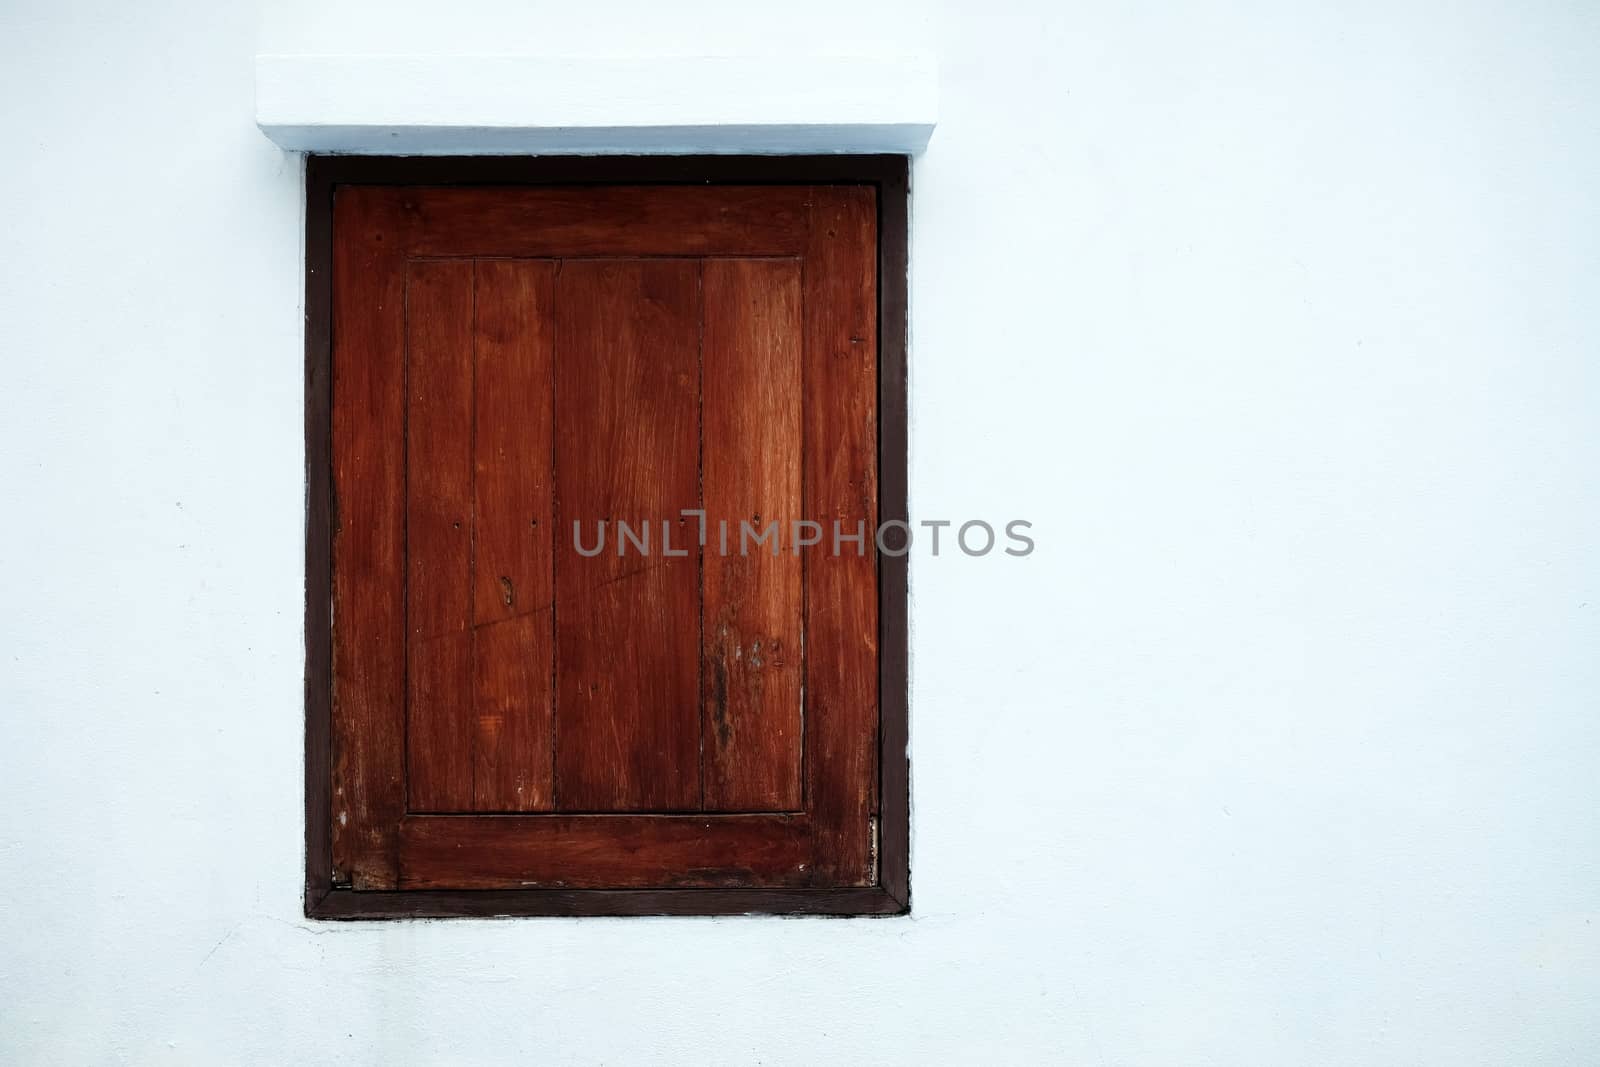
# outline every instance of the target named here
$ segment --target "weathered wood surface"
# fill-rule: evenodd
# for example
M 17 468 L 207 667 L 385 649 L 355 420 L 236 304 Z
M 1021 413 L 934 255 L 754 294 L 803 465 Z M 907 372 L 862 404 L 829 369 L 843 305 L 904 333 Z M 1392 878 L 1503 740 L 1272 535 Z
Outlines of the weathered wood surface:
M 878 775 L 878 579 L 872 535 L 878 517 L 877 206 L 872 186 L 355 189 L 340 191 L 334 222 L 334 485 L 333 875 L 361 889 L 856 887 L 874 884 Z M 780 528 L 783 551 L 740 551 L 739 523 Z M 573 547 L 573 521 L 608 527 L 605 551 L 588 557 Z M 822 543 L 795 553 L 792 522 L 818 522 Z M 619 522 L 650 546 L 618 552 Z M 694 508 L 707 512 L 708 545 L 699 546 Z M 719 519 L 732 526 L 727 555 L 718 540 Z

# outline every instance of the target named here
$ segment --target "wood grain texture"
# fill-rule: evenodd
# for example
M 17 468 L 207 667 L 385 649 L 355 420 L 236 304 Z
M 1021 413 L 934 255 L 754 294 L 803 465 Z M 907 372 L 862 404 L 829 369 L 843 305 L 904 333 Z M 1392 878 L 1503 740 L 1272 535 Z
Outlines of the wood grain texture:
M 763 886 L 804 885 L 812 840 L 804 817 L 784 815 L 549 815 L 541 816 L 411 816 L 403 821 L 401 835 L 401 888 L 530 888 L 539 886 L 585 888 Z
M 397 190 L 412 226 L 407 252 L 414 255 L 513 257 L 792 255 L 804 251 L 807 229 L 806 189 L 802 186 L 622 186 L 412 188 Z
M 591 545 L 598 522 L 605 522 L 609 536 L 603 553 L 585 558 L 565 543 L 556 568 L 557 630 L 556 788 L 559 811 L 679 811 L 699 808 L 698 569 L 692 534 L 678 522 L 681 510 L 698 507 L 698 421 L 700 304 L 698 263 L 678 259 L 565 262 L 557 281 L 556 457 L 558 530 L 565 540 L 581 522 Z M 650 555 L 618 551 L 617 521 L 650 528 Z M 663 520 L 677 536 L 677 558 L 663 553 Z
M 845 889 L 719 888 L 602 890 L 521 888 L 497 890 L 456 890 L 444 889 L 385 892 L 324 891 L 307 905 L 307 917 L 327 921 L 351 921 L 474 918 L 605 916 L 618 917 L 683 915 L 690 916 L 751 915 L 829 916 L 843 918 L 906 915 L 907 903 L 880 886 Z
M 401 232 L 387 198 L 358 188 L 339 191 L 334 201 L 333 298 L 334 334 L 331 421 L 334 504 L 333 574 L 332 791 L 329 814 L 332 827 L 332 880 L 362 889 L 392 888 L 396 880 L 396 832 L 404 806 L 403 749 L 404 624 L 403 619 L 403 469 L 398 437 L 404 401 L 403 333 L 404 263 L 397 254 Z
M 878 186 L 878 291 L 879 329 L 878 420 L 879 522 L 908 521 L 907 273 L 908 261 L 908 163 L 903 157 L 881 174 Z M 880 842 L 878 854 L 879 885 L 906 910 L 910 908 L 909 791 L 909 667 L 908 558 L 883 554 L 879 558 L 879 808 Z
M 320 464 L 332 467 L 332 588 L 320 595 L 313 571 L 330 557 L 311 525 L 307 531 L 307 914 L 320 918 L 527 914 L 727 914 L 753 911 L 801 914 L 900 914 L 909 901 L 905 721 L 905 561 L 884 560 L 877 592 L 883 754 L 868 752 L 866 816 L 877 810 L 884 828 L 875 866 L 864 826 L 858 835 L 865 872 L 851 860 L 852 809 L 861 810 L 863 790 L 837 778 L 851 763 L 848 744 L 809 752 L 805 778 L 812 813 L 800 819 L 818 861 L 801 888 L 520 888 L 394 888 L 399 885 L 403 807 L 401 702 L 367 681 L 378 662 L 403 660 L 403 572 L 384 564 L 384 515 L 393 535 L 403 519 L 400 482 L 382 471 L 386 456 L 402 451 L 403 429 L 387 442 L 372 428 L 398 424 L 405 389 L 382 354 L 403 352 L 404 321 L 393 317 L 404 262 L 395 253 L 421 244 L 412 237 L 421 221 L 410 187 L 465 182 L 460 191 L 477 193 L 486 182 L 520 182 L 535 190 L 576 181 L 710 182 L 707 193 L 741 182 L 801 181 L 858 183 L 844 198 L 878 190 L 884 230 L 878 251 L 884 288 L 870 297 L 882 312 L 879 438 L 883 468 L 880 509 L 885 517 L 904 516 L 904 304 L 906 168 L 904 159 L 828 157 L 810 159 L 311 159 L 307 168 L 307 461 L 313 526 Z M 812 228 L 793 244 L 711 250 L 710 255 L 805 255 L 807 404 L 815 396 L 813 338 L 828 332 L 808 319 L 820 283 L 813 273 L 851 258 L 818 254 L 821 235 Z M 689 246 L 638 251 L 628 245 L 626 215 L 617 214 L 612 234 L 560 235 L 575 255 L 699 255 Z M 344 278 L 345 291 L 316 301 L 318 259 Z M 352 512 L 378 518 L 376 529 L 361 521 L 363 544 L 353 543 L 347 523 Z M 832 206 L 814 190 L 800 190 L 818 206 L 811 221 L 825 220 Z M 499 625 L 527 625 L 518 618 L 479 621 L 478 642 Z M 378 353 L 373 365 L 347 366 L 350 351 Z M 620 849 L 643 840 L 624 831 L 602 847 Z M 732 885 L 740 878 L 736 865 L 713 868 Z M 319 737 L 332 751 L 319 774 Z M 882 789 L 875 789 L 873 759 L 882 759 Z M 809 438 L 817 421 L 808 409 L 803 425 Z M 325 624 L 332 597 L 337 635 Z M 557 529 L 564 561 L 571 536 Z M 811 706 L 809 728 L 828 710 Z M 493 255 L 464 247 L 448 254 Z M 348 182 L 389 183 L 355 190 Z M 803 489 L 811 512 L 812 477 Z M 475 758 L 474 780 L 487 771 Z
M 481 260 L 475 266 L 473 489 L 474 554 L 472 600 L 474 637 L 473 810 L 519 812 L 550 810 L 554 802 L 552 754 L 553 674 L 553 368 L 555 263 L 548 261 Z
M 473 655 L 472 608 L 473 264 L 469 261 L 411 262 L 407 274 L 406 313 L 407 407 L 405 425 L 406 482 L 407 758 L 408 808 L 414 811 L 470 811 L 473 801 Z
M 474 632 L 473 747 L 473 812 L 523 812 L 546 811 L 553 809 L 551 630 L 548 609 L 476 627 Z
M 305 856 L 304 904 L 308 916 L 333 885 L 333 834 L 329 809 L 332 775 L 332 721 L 333 485 L 331 429 L 333 190 L 320 163 L 307 161 L 306 215 L 304 421 L 307 506 L 305 528 L 304 699 L 305 703 L 304 780 Z
M 800 262 L 792 259 L 722 259 L 704 263 L 703 414 L 702 483 L 712 549 L 705 554 L 703 568 L 704 808 L 709 811 L 795 811 L 803 805 L 801 676 L 802 559 L 787 548 L 776 556 L 763 547 L 742 553 L 738 524 L 747 521 L 758 530 L 775 521 L 784 532 L 801 514 L 801 351 Z M 721 552 L 720 525 L 730 523 L 729 553 Z
M 874 881 L 869 821 L 876 813 L 878 704 L 876 551 L 871 535 L 876 523 L 876 193 L 871 186 L 840 186 L 814 188 L 810 244 L 805 263 L 804 389 L 805 505 L 808 517 L 822 524 L 826 546 L 807 555 L 806 682 L 808 805 L 816 838 L 813 884 L 833 886 L 866 885 Z M 852 545 L 835 554 L 831 542 L 836 522 L 843 533 L 867 532 L 864 550 L 859 556 Z

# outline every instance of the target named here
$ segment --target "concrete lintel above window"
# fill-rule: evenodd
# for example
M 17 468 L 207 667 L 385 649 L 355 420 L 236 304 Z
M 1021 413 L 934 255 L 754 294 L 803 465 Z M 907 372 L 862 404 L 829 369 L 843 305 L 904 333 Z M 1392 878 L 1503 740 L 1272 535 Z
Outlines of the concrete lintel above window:
M 597 58 L 291 55 L 257 56 L 256 123 L 281 148 L 306 152 L 409 155 L 774 153 L 920 153 L 926 145 L 936 122 L 937 68 L 929 57 L 748 57 Z

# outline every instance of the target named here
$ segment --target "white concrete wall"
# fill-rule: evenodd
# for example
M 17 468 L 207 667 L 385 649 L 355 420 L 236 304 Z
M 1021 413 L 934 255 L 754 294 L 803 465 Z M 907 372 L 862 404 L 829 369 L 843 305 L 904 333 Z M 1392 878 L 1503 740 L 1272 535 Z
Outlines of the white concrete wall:
M 1600 514 L 1600 12 L 1583 3 L 999 3 L 929 7 L 834 0 L 800 5 L 296 0 L 265 12 L 202 0 L 140 4 L 10 0 L 0 10 L 0 353 L 0 559 L 0 1059 L 18 1062 L 1059 1062 L 1116 1064 L 1581 1063 L 1600 1057 L 1600 567 L 1594 549 Z M 301 169 L 252 127 L 251 59 L 258 51 L 664 53 L 881 50 L 887 42 L 941 54 L 943 121 L 914 173 L 913 509 L 921 517 L 1031 517 L 1036 555 L 914 563 L 914 919 L 897 921 L 671 920 L 314 925 L 301 919 Z

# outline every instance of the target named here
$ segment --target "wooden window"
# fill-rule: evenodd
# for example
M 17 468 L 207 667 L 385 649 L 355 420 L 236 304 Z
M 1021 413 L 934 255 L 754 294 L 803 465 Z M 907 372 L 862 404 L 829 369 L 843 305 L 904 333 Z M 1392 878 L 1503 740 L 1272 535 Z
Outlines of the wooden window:
M 401 160 L 314 158 L 308 168 L 307 914 L 341 918 L 492 914 L 815 913 L 892 915 L 908 908 L 904 558 L 876 547 L 878 524 L 905 518 L 904 321 L 906 164 L 896 156 L 825 159 Z

